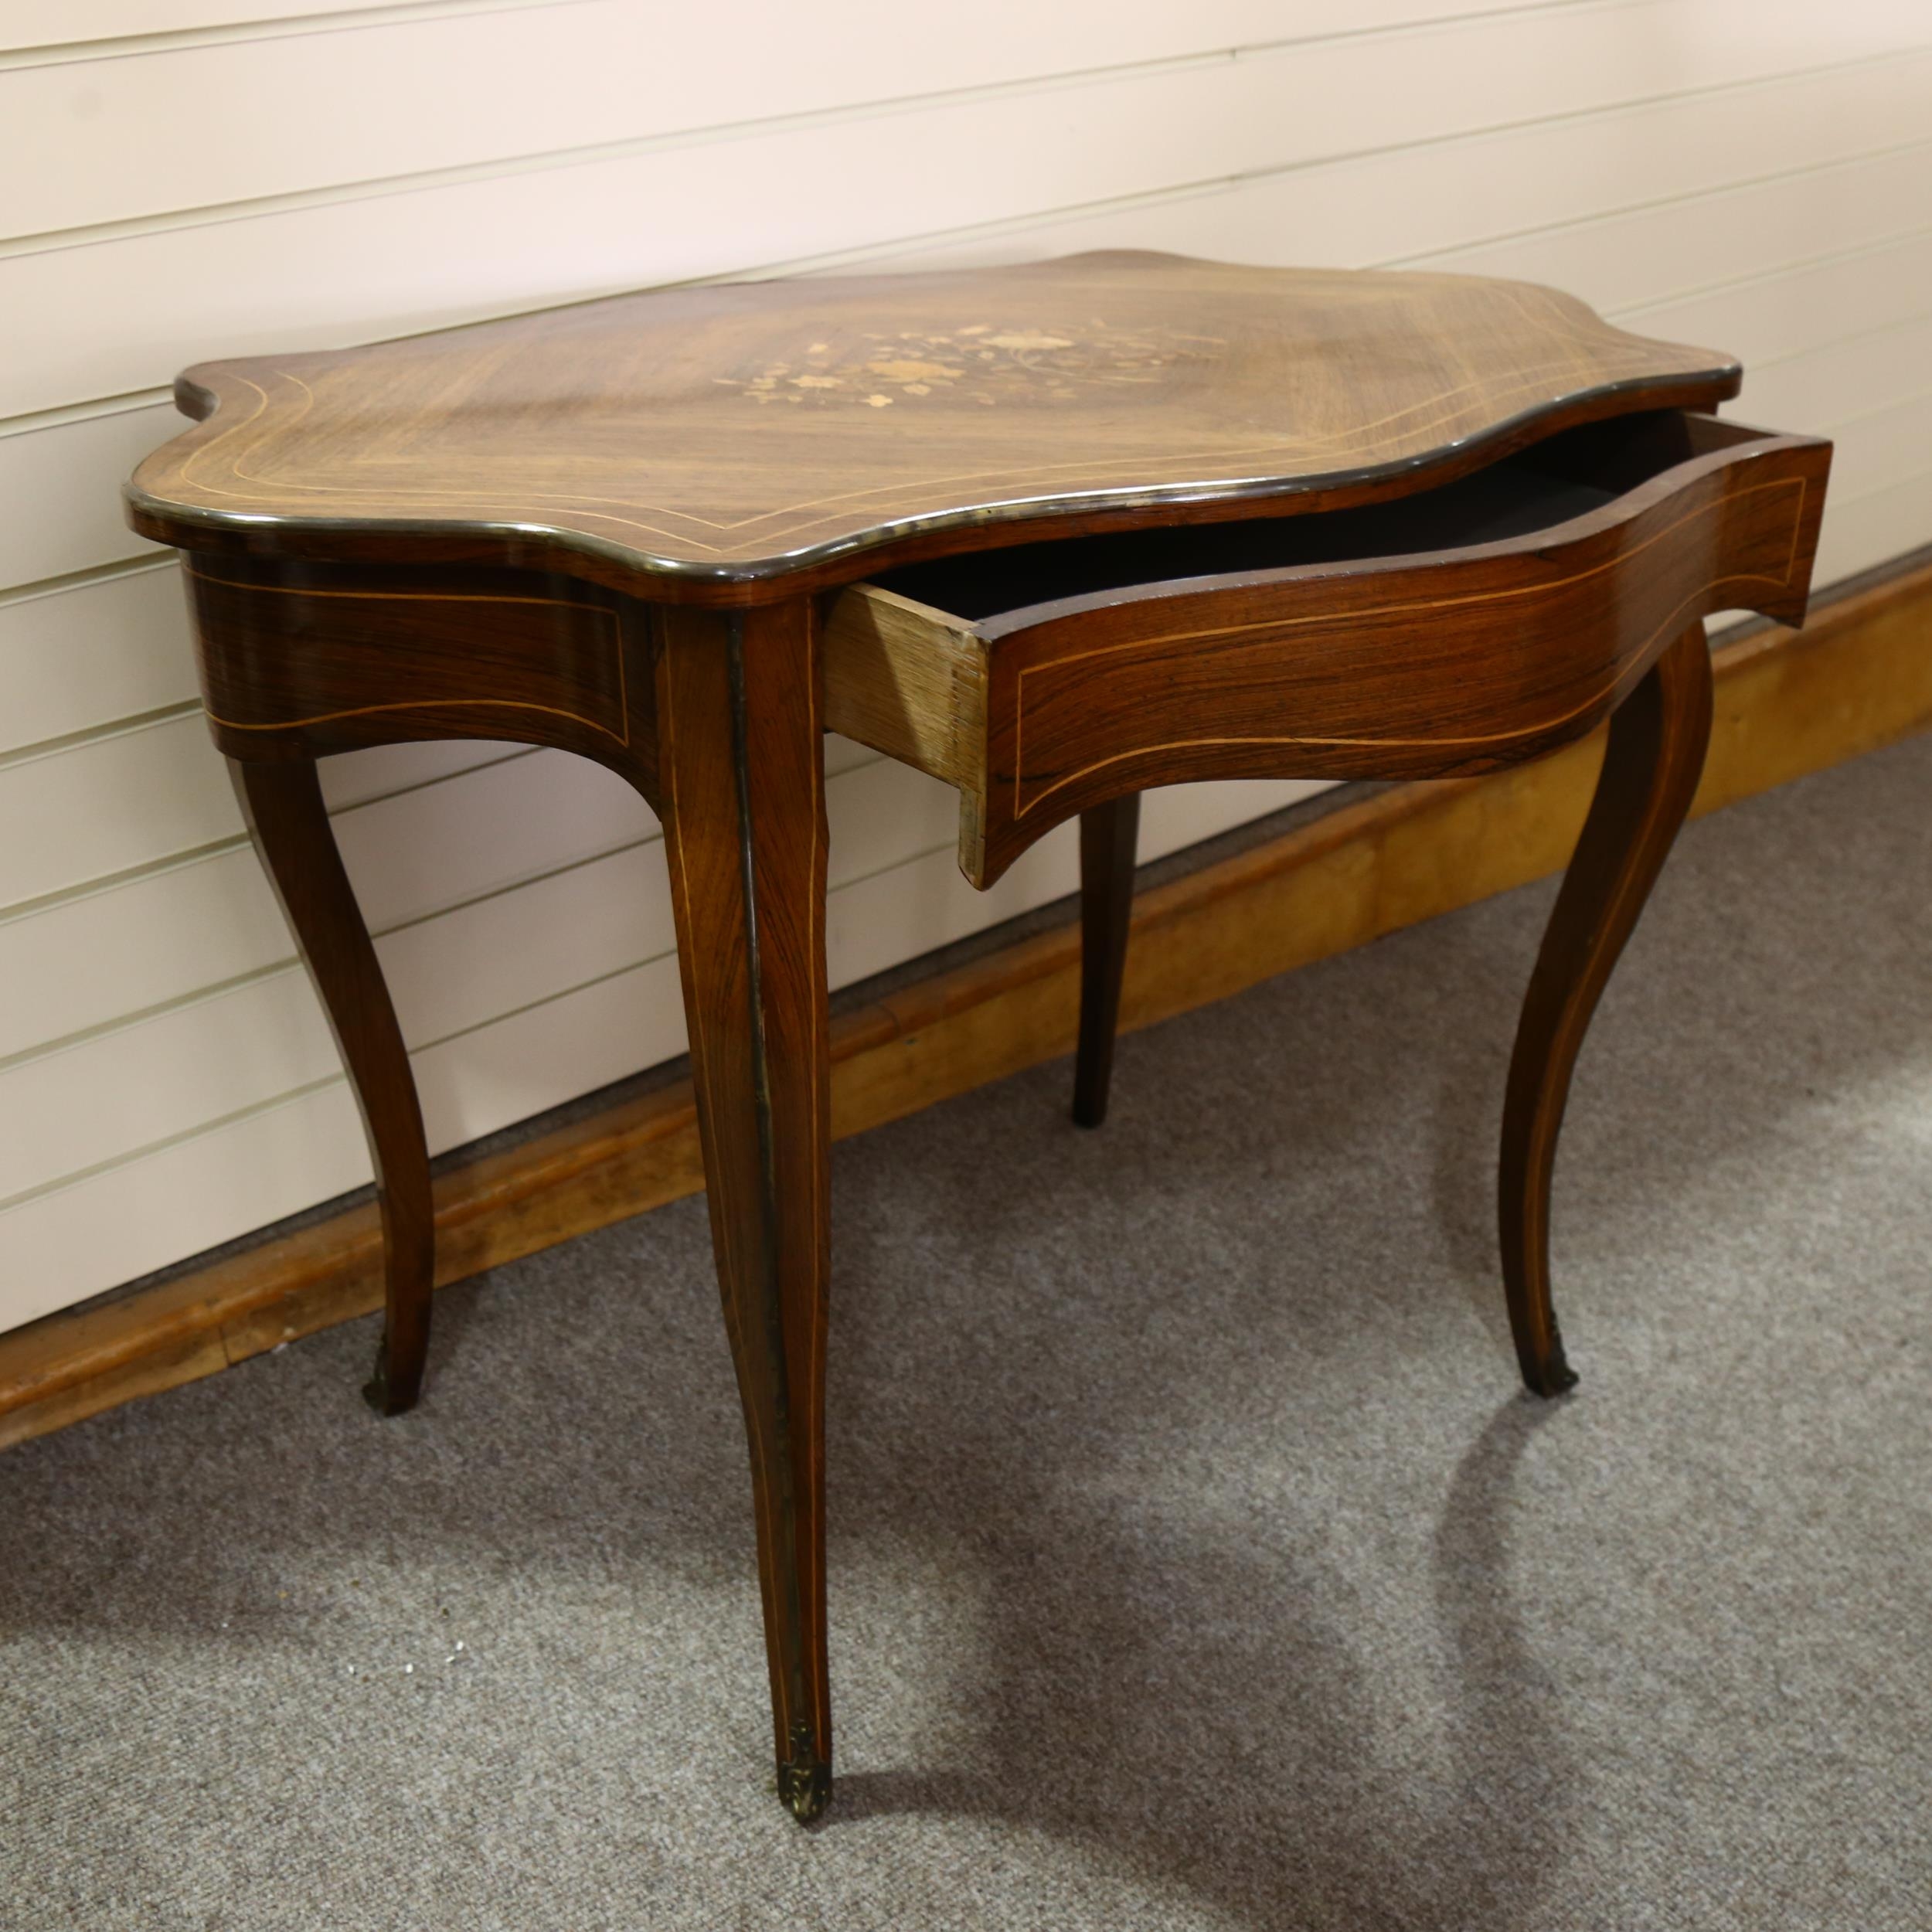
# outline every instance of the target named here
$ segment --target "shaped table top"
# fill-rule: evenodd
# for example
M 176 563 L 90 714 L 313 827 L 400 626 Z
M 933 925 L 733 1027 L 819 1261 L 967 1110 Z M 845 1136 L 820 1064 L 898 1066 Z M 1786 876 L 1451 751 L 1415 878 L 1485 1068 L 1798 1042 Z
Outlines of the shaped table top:
M 784 578 L 784 591 L 849 580 L 909 556 L 1093 529 L 1325 507 L 1427 487 L 1568 423 L 1640 408 L 1708 406 L 1736 392 L 1741 372 L 1726 356 L 1619 332 L 1574 298 L 1536 284 L 1438 274 L 1247 267 L 1148 253 L 1100 253 L 1007 268 L 701 286 L 628 295 L 356 349 L 206 363 L 180 378 L 177 397 L 201 422 L 145 461 L 128 488 L 131 519 L 145 534 L 182 546 L 317 558 L 468 560 L 543 566 L 679 598 L 739 602 L 761 580 Z

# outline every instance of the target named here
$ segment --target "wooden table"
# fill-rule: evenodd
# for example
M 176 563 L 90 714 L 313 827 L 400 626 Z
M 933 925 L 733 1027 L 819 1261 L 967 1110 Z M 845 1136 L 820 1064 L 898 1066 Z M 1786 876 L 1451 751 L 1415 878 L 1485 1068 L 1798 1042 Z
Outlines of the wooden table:
M 1508 1084 L 1500 1181 L 1503 1275 L 1523 1375 L 1543 1395 L 1572 1383 L 1549 1300 L 1546 1224 L 1554 1151 L 1571 1070 L 1589 1017 L 1689 803 L 1702 762 L 1712 704 L 1702 616 L 1734 606 L 1802 620 L 1829 445 L 1731 426 L 1705 413 L 1738 390 L 1740 369 L 1721 355 L 1624 335 L 1551 290 L 1448 276 L 1266 270 L 1109 253 L 1003 270 L 704 287 L 628 297 L 355 349 L 207 364 L 177 385 L 194 427 L 145 462 L 128 491 L 134 529 L 185 551 L 210 724 L 332 1020 L 369 1130 L 386 1242 L 387 1320 L 371 1396 L 390 1413 L 417 1400 L 428 1325 L 434 1240 L 424 1134 L 402 1038 L 321 802 L 315 760 L 379 742 L 487 736 L 566 748 L 621 773 L 661 816 L 669 864 L 717 1267 L 749 1434 L 781 1798 L 802 1819 L 829 1795 L 823 1440 L 828 1225 L 823 732 L 842 731 L 958 787 L 962 867 L 984 886 L 1048 829 L 1080 815 L 1087 949 L 1077 1111 L 1103 1112 L 1141 789 L 1185 780 L 1257 776 L 1416 777 L 1475 773 L 1542 755 L 1613 717 L 1602 779 L 1532 976 Z

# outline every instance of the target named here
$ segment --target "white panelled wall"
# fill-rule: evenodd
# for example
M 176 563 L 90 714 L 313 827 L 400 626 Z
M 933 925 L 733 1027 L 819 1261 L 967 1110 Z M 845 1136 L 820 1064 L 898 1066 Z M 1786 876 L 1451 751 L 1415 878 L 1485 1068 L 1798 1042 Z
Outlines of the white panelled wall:
M 1555 283 L 1634 329 L 1735 352 L 1750 372 L 1737 415 L 1837 439 L 1821 583 L 1932 540 L 1932 0 L 1009 0 L 928 22 L 909 0 L 674 5 L 667 0 L 449 0 L 349 7 L 304 0 L 0 0 L 0 1328 L 70 1304 L 357 1185 L 368 1174 L 354 1104 L 200 721 L 175 566 L 121 523 L 119 482 L 176 424 L 166 385 L 192 359 L 349 343 L 672 280 L 1019 259 L 1094 247 L 1145 246 L 1261 263 L 1447 267 Z M 462 743 L 355 753 L 324 767 L 337 832 L 396 995 L 437 1149 L 461 1143 L 682 1051 L 682 1026 L 656 825 L 614 776 L 559 753 Z M 957 875 L 949 791 L 835 740 L 829 748 L 833 983 L 849 982 L 1072 889 L 1070 827 L 980 896 Z M 1309 787 L 1249 784 L 1166 791 L 1149 799 L 1143 852 L 1152 857 L 1276 807 Z

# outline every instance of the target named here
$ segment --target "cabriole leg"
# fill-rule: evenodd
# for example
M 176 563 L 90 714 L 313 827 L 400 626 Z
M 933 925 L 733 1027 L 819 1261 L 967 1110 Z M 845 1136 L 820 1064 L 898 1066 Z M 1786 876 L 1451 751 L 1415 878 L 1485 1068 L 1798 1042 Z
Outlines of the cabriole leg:
M 1550 1397 L 1574 1386 L 1551 1303 L 1549 1263 L 1549 1202 L 1556 1145 L 1575 1061 L 1594 1012 L 1690 805 L 1703 767 L 1712 719 L 1711 661 L 1701 623 L 1685 631 L 1668 647 L 1613 716 L 1598 787 L 1548 925 L 1522 1010 L 1509 1077 L 1501 1142 L 1499 1216 L 1505 1288 L 1522 1372 L 1531 1391 Z
M 813 610 L 804 600 L 729 617 L 672 609 L 665 614 L 658 676 L 660 789 L 716 1265 L 749 1440 L 781 1801 L 801 1821 L 816 1816 L 830 1796 L 832 1759 L 824 1566 L 824 1394 L 828 1237 L 829 1089 L 824 921 L 826 861 L 820 690 Z
M 377 959 L 335 843 L 312 760 L 264 762 L 230 759 L 230 767 L 245 818 L 322 1002 L 362 1113 L 373 1163 L 384 1243 L 386 1317 L 374 1372 L 364 1394 L 380 1413 L 395 1415 L 411 1407 L 420 1396 L 427 1344 L 434 1277 L 434 1221 L 428 1158 L 420 1106 L 405 1047 Z
M 1134 792 L 1086 811 L 1080 815 L 1082 970 L 1073 1117 L 1082 1127 L 1098 1128 L 1106 1116 L 1134 892 L 1141 796 Z

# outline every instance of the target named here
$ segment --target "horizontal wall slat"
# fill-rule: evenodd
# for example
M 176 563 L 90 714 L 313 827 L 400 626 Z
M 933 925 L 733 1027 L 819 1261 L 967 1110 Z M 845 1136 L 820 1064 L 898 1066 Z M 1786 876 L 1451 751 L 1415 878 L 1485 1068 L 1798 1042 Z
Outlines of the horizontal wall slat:
M 376 945 L 408 1045 L 413 1049 L 484 1026 L 508 1013 L 555 998 L 570 988 L 672 952 L 675 943 L 662 841 L 655 838 L 386 935 Z
M 144 456 L 185 425 L 169 403 L 159 402 L 0 434 L 0 498 L 8 513 L 0 522 L 0 591 L 138 556 L 160 559 L 167 553 L 128 530 L 122 512 L 120 486 Z
M 960 873 L 951 849 L 931 854 L 889 871 L 875 873 L 845 887 L 827 927 L 828 968 L 833 985 L 849 985 L 1078 888 L 1077 848 L 1074 828 L 1070 825 L 1050 835 L 1026 855 L 1035 866 L 1022 876 L 1017 866 L 987 893 L 977 892 Z M 1324 781 L 1228 781 L 1160 788 L 1144 794 L 1139 855 L 1143 864 L 1328 788 Z
M 654 823 L 645 804 L 615 774 L 560 752 L 540 752 L 468 770 L 447 781 L 345 809 L 335 817 L 336 835 L 372 925 L 384 927 L 504 886 L 649 832 Z M 0 842 L 0 909 L 179 855 L 243 831 L 223 762 L 209 740 L 204 719 L 195 714 L 0 769 L 0 822 L 38 827 L 35 840 Z
M 171 554 L 163 564 L 104 580 L 85 581 L 26 598 L 0 600 L 0 753 L 196 699 L 198 688 L 185 601 Z
M 450 778 L 459 774 L 520 755 L 522 748 L 501 741 L 454 740 L 375 747 L 325 758 L 318 763 L 324 800 L 332 811 L 338 811 Z
M 0 52 L 107 43 L 118 39 L 230 28 L 248 28 L 300 19 L 386 11 L 376 0 L 86 0 L 84 9 L 73 0 L 0 0 Z M 478 0 L 436 0 L 415 6 L 399 0 L 389 11 L 396 13 L 447 12 L 476 5 Z M 87 54 L 97 57 L 116 51 L 104 45 L 87 47 Z M 567 4 L 569 0 L 520 0 L 521 5 Z
M 1867 497 L 1845 502 L 1843 515 L 1824 532 L 1818 556 L 1815 580 L 1821 587 L 1873 568 L 1932 542 L 1932 464 L 1921 473 L 1904 478 Z
M 1905 482 L 1932 463 L 1932 369 L 1926 371 L 1926 386 L 1918 395 L 1835 427 L 1832 487 L 1842 488 L 1848 505 Z
M 333 821 L 336 838 L 369 925 L 379 930 L 517 883 L 597 852 L 657 834 L 656 821 L 641 798 L 614 773 L 570 754 L 547 750 L 473 770 L 448 783 L 337 814 Z
M 371 1172 L 353 1099 L 344 1082 L 68 1186 L 0 1215 L 0 1326 L 12 1327 L 167 1264 L 161 1257 L 179 1260 L 368 1182 Z
M 321 1009 L 301 973 L 290 971 L 216 998 L 117 1031 L 111 1036 L 29 1060 L 0 1075 L 0 1201 L 267 1100 L 339 1073 L 340 1064 Z
M 835 28 L 814 8 L 760 9 L 755 59 L 745 58 L 746 19 L 734 10 L 648 5 L 641 0 L 584 0 L 573 6 L 376 23 L 352 30 L 201 43 L 114 60 L 0 72 L 0 179 L 8 184 L 0 233 L 33 234 L 182 209 L 803 114 L 818 114 L 946 90 L 999 86 L 1093 67 L 1208 54 L 1284 33 L 1281 10 L 1263 0 L 1210 0 L 1188 9 L 1118 5 L 1114 0 L 1070 0 L 1029 13 L 1024 32 L 992 29 L 949 36 L 942 64 L 895 0 L 843 0 Z M 36 143 L 79 114 L 90 124 L 62 168 L 40 166 Z M 1883 0 L 1851 0 L 1852 40 L 1896 39 Z M 201 140 L 178 138 L 182 104 L 191 100 L 209 124 Z M 1330 3 L 1308 16 L 1316 32 L 1342 23 L 1345 10 Z
M 31 828 L 32 835 L 0 838 L 0 910 L 241 833 L 242 824 L 223 762 L 212 750 L 203 719 L 198 713 L 0 769 L 0 826 Z
M 29 916 L 0 921 L 0 984 L 10 990 L 0 1005 L 0 1060 L 274 966 L 293 957 L 293 942 L 252 849 L 243 845 L 215 856 L 57 905 Z

